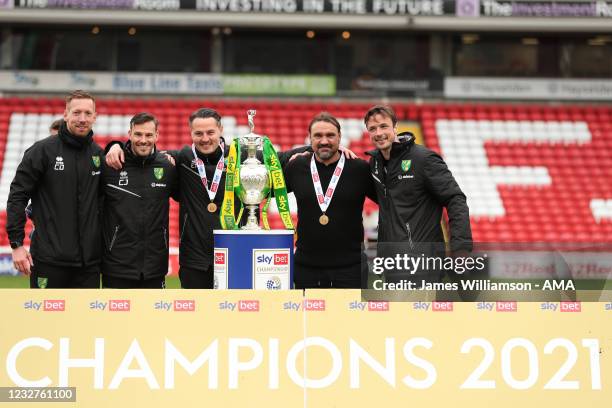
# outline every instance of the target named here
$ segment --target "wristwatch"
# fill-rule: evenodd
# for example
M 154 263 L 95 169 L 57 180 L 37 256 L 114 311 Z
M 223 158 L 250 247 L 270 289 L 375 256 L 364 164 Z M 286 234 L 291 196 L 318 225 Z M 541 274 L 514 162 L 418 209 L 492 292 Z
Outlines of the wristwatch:
M 12 249 L 16 249 L 22 246 L 22 243 L 16 242 L 17 241 L 12 241 L 11 243 L 10 241 L 10 246 Z

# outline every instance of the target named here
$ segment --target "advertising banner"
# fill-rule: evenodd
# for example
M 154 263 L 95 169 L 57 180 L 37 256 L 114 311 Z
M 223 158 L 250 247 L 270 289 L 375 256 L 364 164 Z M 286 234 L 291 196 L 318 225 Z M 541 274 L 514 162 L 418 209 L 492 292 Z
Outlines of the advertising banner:
M 143 406 L 154 407 L 250 406 L 264 400 L 267 407 L 350 407 L 380 405 L 387 407 L 423 406 L 515 407 L 522 405 L 607 407 L 612 397 L 612 329 L 609 323 L 612 303 L 550 302 L 364 302 L 357 290 L 257 291 L 152 290 L 142 291 L 95 290 L 3 290 L 1 303 L 4 311 L 0 341 L 0 400 L 11 402 L 64 401 L 62 406 L 91 407 Z
M 64 92 L 75 89 L 84 89 L 98 93 L 196 95 L 312 95 L 331 96 L 336 94 L 335 76 L 327 75 L 270 75 L 224 74 L 146 73 L 105 72 L 27 71 L 0 71 L 0 91 Z
M 476 0 L 258 0 L 0 0 L 0 7 L 10 7 L 36 9 L 89 9 L 161 11 L 193 10 L 198 12 L 298 14 L 317 14 L 411 16 L 452 16 L 476 18 L 492 17 L 497 18 L 527 18 L 531 17 L 550 18 L 612 18 L 612 2 L 603 0 L 587 1 Z
M 518 99 L 527 100 L 532 99 L 553 100 L 572 100 L 605 101 L 612 100 L 612 80 L 566 79 L 535 79 L 513 78 L 457 77 L 447 77 L 444 81 L 444 95 L 448 98 L 506 99 Z

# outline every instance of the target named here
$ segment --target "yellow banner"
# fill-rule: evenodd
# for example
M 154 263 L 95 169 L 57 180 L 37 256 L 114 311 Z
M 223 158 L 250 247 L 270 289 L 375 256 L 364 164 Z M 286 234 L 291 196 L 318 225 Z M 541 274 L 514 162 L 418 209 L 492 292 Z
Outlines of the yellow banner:
M 359 291 L 249 291 L 153 290 L 142 291 L 92 290 L 3 290 L 0 302 L 5 313 L 0 322 L 0 357 L 4 366 L 0 373 L 0 387 L 76 387 L 76 401 L 60 405 L 92 408 L 134 406 L 159 407 L 238 407 L 242 406 L 291 407 L 431 406 L 486 407 L 546 406 L 565 407 L 608 407 L 612 397 L 612 303 L 541 302 L 537 303 L 492 302 L 470 303 L 432 302 L 362 302 Z M 18 406 L 40 406 L 32 401 Z

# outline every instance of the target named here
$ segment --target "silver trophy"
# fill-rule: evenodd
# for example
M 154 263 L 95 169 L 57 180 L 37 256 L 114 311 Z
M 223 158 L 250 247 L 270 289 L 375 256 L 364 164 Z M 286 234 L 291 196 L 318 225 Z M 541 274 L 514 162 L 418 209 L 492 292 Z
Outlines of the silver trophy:
M 256 215 L 256 211 L 263 200 L 268 194 L 270 187 L 270 181 L 267 169 L 256 157 L 257 151 L 262 147 L 263 137 L 254 133 L 254 117 L 256 113 L 255 109 L 247 111 L 250 133 L 241 138 L 241 145 L 246 145 L 248 157 L 240 166 L 240 171 L 239 175 L 240 187 L 237 191 L 238 197 L 246 207 L 248 211 L 247 223 L 240 229 L 247 230 L 261 230 Z

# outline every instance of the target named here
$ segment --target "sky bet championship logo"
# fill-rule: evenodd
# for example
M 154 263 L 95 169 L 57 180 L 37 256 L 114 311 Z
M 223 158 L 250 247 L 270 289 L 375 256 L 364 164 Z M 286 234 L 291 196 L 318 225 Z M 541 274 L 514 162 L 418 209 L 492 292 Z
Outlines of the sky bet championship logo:
M 290 258 L 289 249 L 253 249 L 253 281 L 255 289 L 275 290 L 286 289 L 290 289 Z

